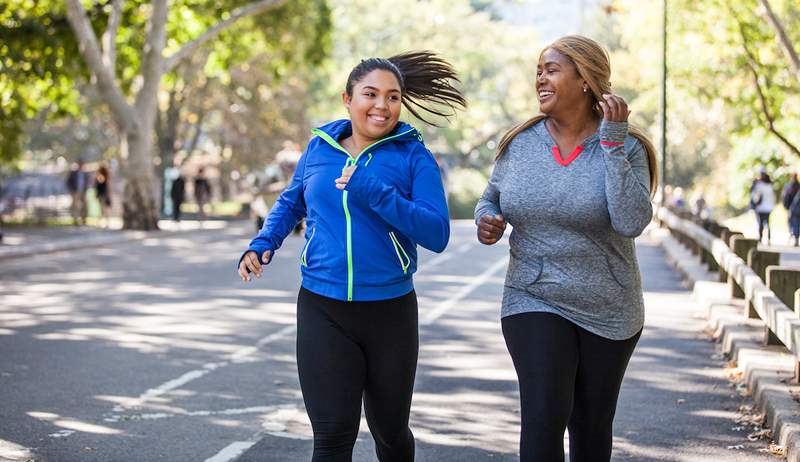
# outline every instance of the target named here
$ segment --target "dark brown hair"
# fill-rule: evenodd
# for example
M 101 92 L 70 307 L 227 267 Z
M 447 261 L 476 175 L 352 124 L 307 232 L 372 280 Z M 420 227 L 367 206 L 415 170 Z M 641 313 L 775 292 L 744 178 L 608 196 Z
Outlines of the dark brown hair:
M 423 122 L 436 126 L 436 124 L 424 118 L 419 111 L 449 119 L 458 108 L 466 108 L 467 102 L 460 90 L 454 86 L 453 82 L 460 82 L 454 69 L 448 62 L 429 51 L 409 51 L 387 58 L 370 58 L 362 60 L 349 74 L 345 90 L 348 96 L 352 96 L 353 86 L 371 72 L 378 69 L 388 71 L 394 74 L 400 85 L 402 102 L 406 109 Z M 433 105 L 427 105 L 423 103 L 433 103 Z

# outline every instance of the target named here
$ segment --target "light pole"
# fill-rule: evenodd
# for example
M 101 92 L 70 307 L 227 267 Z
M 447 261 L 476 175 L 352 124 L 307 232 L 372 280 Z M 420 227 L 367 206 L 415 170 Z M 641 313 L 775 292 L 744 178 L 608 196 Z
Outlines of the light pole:
M 661 156 L 660 183 L 662 191 L 661 198 L 661 206 L 666 205 L 666 196 L 665 192 L 668 177 L 667 174 L 667 83 L 667 6 L 667 0 L 662 0 L 663 17 L 662 30 L 662 70 L 661 109 L 661 137 L 660 144 Z

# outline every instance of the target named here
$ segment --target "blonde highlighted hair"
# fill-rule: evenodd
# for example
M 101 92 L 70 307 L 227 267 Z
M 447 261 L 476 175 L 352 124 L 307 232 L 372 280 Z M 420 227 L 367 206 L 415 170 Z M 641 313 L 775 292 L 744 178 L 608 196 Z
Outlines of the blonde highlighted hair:
M 542 54 L 548 49 L 552 49 L 565 56 L 574 64 L 580 77 L 587 82 L 593 101 L 592 110 L 599 118 L 603 118 L 603 112 L 598 103 L 604 94 L 611 94 L 610 77 L 611 73 L 609 56 L 605 49 L 597 42 L 584 36 L 573 35 L 562 37 L 543 49 Z M 642 143 L 647 154 L 649 167 L 651 197 L 655 192 L 658 185 L 656 151 L 655 147 L 643 130 L 629 123 L 628 133 Z M 502 137 L 497 149 L 496 160 L 503 156 L 510 143 L 518 134 L 548 117 L 544 114 L 540 114 L 512 128 Z

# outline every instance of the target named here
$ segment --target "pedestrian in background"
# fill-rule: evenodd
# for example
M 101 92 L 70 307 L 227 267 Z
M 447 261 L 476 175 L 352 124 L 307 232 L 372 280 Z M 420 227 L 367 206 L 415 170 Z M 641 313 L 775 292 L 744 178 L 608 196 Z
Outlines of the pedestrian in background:
M 510 239 L 510 259 L 502 301 L 502 330 L 518 376 L 521 402 L 520 458 L 522 462 L 555 462 L 564 460 L 564 430 L 568 429 L 570 462 L 610 461 L 612 446 L 612 427 L 623 374 L 643 329 L 644 311 L 642 284 L 633 241 L 652 219 L 651 192 L 656 189 L 655 148 L 641 130 L 628 124 L 629 109 L 623 98 L 611 92 L 609 55 L 597 42 L 582 36 L 566 36 L 555 41 L 540 54 L 535 81 L 541 113 L 509 131 L 499 143 L 495 168 L 475 211 L 479 242 L 490 245 L 500 240 L 508 222 L 514 227 Z
M 351 461 L 354 444 L 358 435 L 362 400 L 379 461 L 408 462 L 414 461 L 414 438 L 408 424 L 418 353 L 418 311 L 412 276 L 417 267 L 417 245 L 442 253 L 449 239 L 449 219 L 439 167 L 416 129 L 399 120 L 402 105 L 423 122 L 422 112 L 446 116 L 441 106 L 429 107 L 431 101 L 453 108 L 467 104 L 459 90 L 452 85 L 457 76 L 449 64 L 430 52 L 409 52 L 386 59 L 378 58 L 363 59 L 350 73 L 342 97 L 350 119 L 334 121 L 312 131 L 315 135 L 300 159 L 289 187 L 281 194 L 258 235 L 239 261 L 239 275 L 248 282 L 252 271 L 258 277 L 300 218 L 307 217 L 306 243 L 300 256 L 302 283 L 297 304 L 297 361 L 301 389 L 314 434 L 313 461 Z
M 211 188 L 208 179 L 206 178 L 204 168 L 200 167 L 194 181 L 194 194 L 198 209 L 198 216 L 201 221 L 206 219 L 205 205 L 209 202 L 211 194 Z
M 766 230 L 767 244 L 771 244 L 771 230 L 769 221 L 771 212 L 773 211 L 776 201 L 776 195 L 774 190 L 772 181 L 766 170 L 763 166 L 759 168 L 759 176 L 753 184 L 751 188 L 751 203 L 757 218 L 758 230 L 758 240 L 762 241 L 764 233 Z
M 87 211 L 86 193 L 90 185 L 88 172 L 84 171 L 84 160 L 79 158 L 70 171 L 67 178 L 66 183 L 67 188 L 71 196 L 71 205 L 70 210 L 74 226 L 86 225 Z
M 172 201 L 172 207 L 173 219 L 176 223 L 180 221 L 181 207 L 185 199 L 185 180 L 182 174 L 178 170 L 178 175 L 172 182 L 170 190 L 170 197 Z
M 109 226 L 109 222 L 112 203 L 111 197 L 110 174 L 109 169 L 105 165 L 101 164 L 95 175 L 94 184 L 97 199 L 99 201 L 101 210 L 102 226 L 107 227 Z
M 797 173 L 792 173 L 790 182 L 785 185 L 781 195 L 782 204 L 788 213 L 788 221 L 791 238 L 794 246 L 798 246 L 798 240 L 800 236 L 800 193 L 800 184 Z

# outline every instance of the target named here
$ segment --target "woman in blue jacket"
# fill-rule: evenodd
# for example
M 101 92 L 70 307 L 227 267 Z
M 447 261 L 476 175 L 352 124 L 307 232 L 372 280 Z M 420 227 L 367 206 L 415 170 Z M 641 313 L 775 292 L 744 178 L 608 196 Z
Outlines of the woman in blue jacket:
M 467 102 L 452 83 L 458 79 L 451 65 L 429 52 L 409 52 L 386 59 L 374 58 L 364 60 L 351 71 L 342 98 L 350 117 L 312 130 L 315 135 L 298 163 L 290 186 L 282 193 L 255 239 L 239 261 L 239 275 L 248 282 L 251 272 L 258 277 L 300 218 L 307 218 L 306 242 L 300 257 L 302 280 L 297 309 L 297 360 L 301 388 L 314 433 L 313 461 L 350 461 L 359 426 L 362 396 L 367 419 L 380 461 L 413 461 L 415 444 L 408 423 L 418 352 L 418 312 L 412 277 L 416 269 L 418 244 L 437 253 L 443 251 L 449 239 L 448 212 L 439 169 L 417 130 L 399 120 L 402 105 L 423 122 L 420 111 L 445 117 Z

